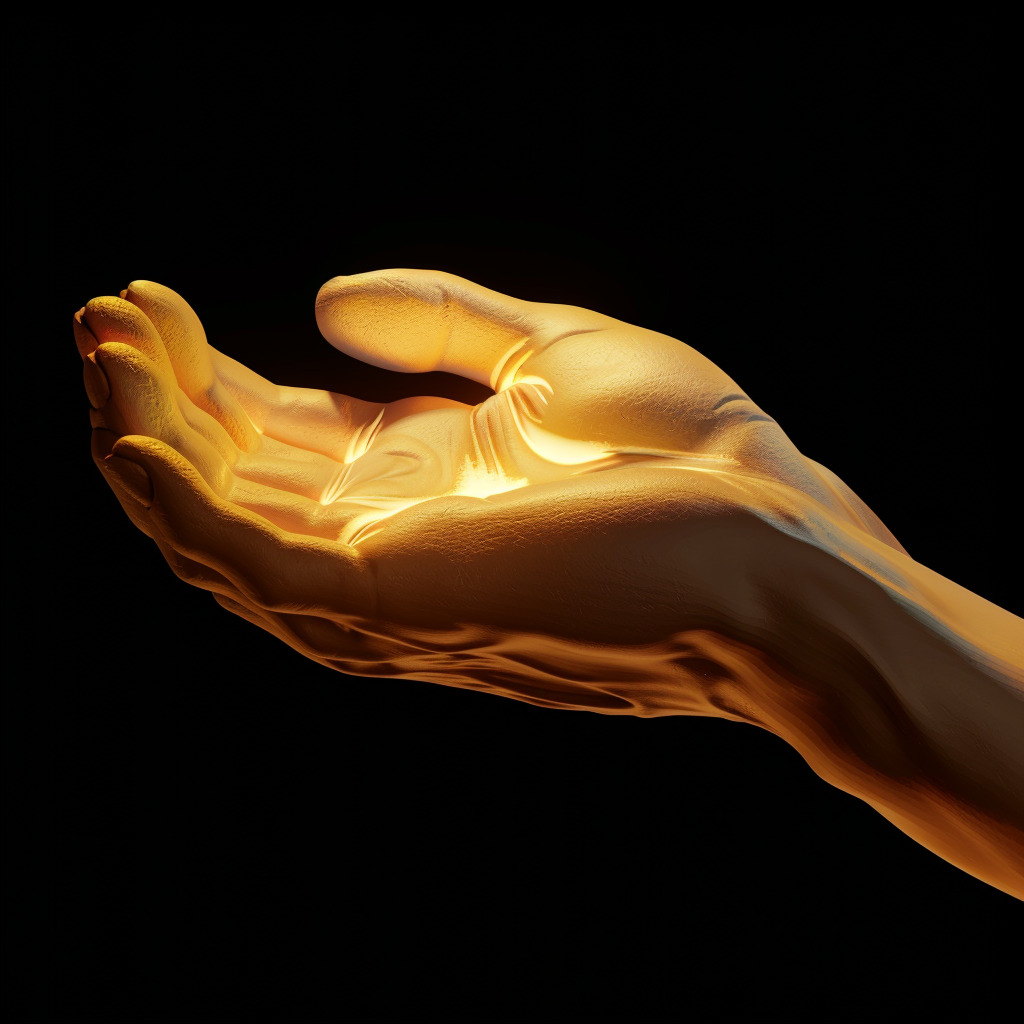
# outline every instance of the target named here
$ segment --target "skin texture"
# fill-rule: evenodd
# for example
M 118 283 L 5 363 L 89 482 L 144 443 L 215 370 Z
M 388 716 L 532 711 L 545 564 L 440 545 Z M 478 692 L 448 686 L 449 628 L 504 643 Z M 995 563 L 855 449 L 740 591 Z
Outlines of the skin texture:
M 865 800 L 918 842 L 992 885 L 1024 899 L 1023 621 L 914 562 L 873 513 L 832 472 L 800 455 L 778 425 L 717 367 L 682 342 L 579 308 L 514 300 L 442 272 L 391 270 L 332 279 L 317 295 L 316 320 L 330 344 L 369 363 L 404 372 L 448 370 L 490 386 L 496 393 L 476 408 L 434 397 L 378 405 L 321 391 L 276 386 L 209 346 L 196 313 L 172 290 L 145 280 L 87 304 L 73 320 L 93 422 L 93 457 L 133 523 L 155 541 L 177 575 L 319 664 L 360 676 L 405 677 L 491 692 L 548 707 L 642 716 L 703 715 L 756 724 L 790 742 L 824 780 Z

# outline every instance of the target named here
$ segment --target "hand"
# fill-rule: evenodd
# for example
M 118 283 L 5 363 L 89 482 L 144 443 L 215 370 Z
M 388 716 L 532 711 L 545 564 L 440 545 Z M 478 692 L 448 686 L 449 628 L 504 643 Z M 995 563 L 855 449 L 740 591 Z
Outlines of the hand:
M 360 676 L 406 677 L 493 692 L 544 706 L 636 715 L 704 714 L 758 724 L 792 743 L 822 777 L 864 799 L 928 848 L 1010 893 L 1023 895 L 1024 825 L 1019 814 L 1021 687 L 1018 620 L 913 562 L 868 508 L 831 472 L 802 457 L 779 428 L 719 369 L 681 342 L 578 308 L 513 300 L 446 274 L 403 270 L 333 279 L 317 296 L 317 322 L 332 345 L 378 366 L 409 372 L 441 369 L 488 384 L 496 393 L 475 408 L 435 397 L 378 405 L 323 391 L 277 387 L 209 346 L 196 314 L 174 291 L 137 281 L 118 298 L 93 299 L 74 319 L 93 416 L 93 456 L 132 521 L 156 542 L 178 576 L 213 593 L 219 603 L 324 665 Z
M 156 541 L 176 574 L 320 663 L 359 675 L 407 676 L 484 689 L 547 705 L 639 714 L 721 712 L 701 693 L 679 694 L 673 667 L 668 708 L 647 677 L 637 690 L 636 644 L 661 644 L 691 623 L 712 626 L 731 615 L 749 587 L 722 567 L 756 524 L 806 523 L 823 511 L 897 549 L 893 537 L 836 477 L 800 456 L 781 430 L 719 369 L 683 343 L 580 308 L 516 301 L 444 273 L 389 271 L 331 280 L 317 296 L 317 322 L 331 344 L 370 363 L 402 371 L 447 370 L 491 386 L 497 394 L 476 407 L 438 398 L 416 398 L 380 405 L 322 391 L 277 387 L 209 346 L 197 315 L 175 292 L 150 282 L 135 282 L 118 298 L 95 298 L 74 318 L 93 414 L 94 458 L 134 523 Z

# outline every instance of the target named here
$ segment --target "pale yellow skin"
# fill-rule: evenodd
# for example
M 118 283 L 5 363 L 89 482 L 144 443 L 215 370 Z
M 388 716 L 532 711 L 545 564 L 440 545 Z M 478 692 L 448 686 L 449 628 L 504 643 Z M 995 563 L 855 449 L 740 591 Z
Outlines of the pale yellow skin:
M 322 391 L 278 387 L 208 345 L 197 315 L 177 293 L 150 282 L 136 281 L 119 297 L 94 298 L 74 319 L 94 424 L 94 458 L 134 523 L 157 543 L 177 574 L 319 663 L 360 676 L 407 677 L 488 691 L 545 706 L 632 715 L 708 714 L 756 724 L 791 742 L 824 779 L 866 800 L 920 843 L 991 884 L 1024 899 L 1024 622 L 914 562 L 870 510 L 832 472 L 800 455 L 786 436 L 719 368 L 681 342 L 587 310 L 511 299 L 449 274 L 396 269 L 331 280 L 317 295 L 316 320 L 331 345 L 375 365 L 408 372 L 442 369 L 487 384 L 496 394 L 476 407 L 434 397 L 377 405 Z

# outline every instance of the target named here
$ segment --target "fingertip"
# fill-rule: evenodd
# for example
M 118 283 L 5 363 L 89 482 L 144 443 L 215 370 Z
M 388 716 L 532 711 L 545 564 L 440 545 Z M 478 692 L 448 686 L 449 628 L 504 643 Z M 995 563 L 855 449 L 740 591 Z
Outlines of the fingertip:
M 98 344 L 95 354 L 101 362 L 106 363 L 120 359 L 145 358 L 144 354 L 131 346 L 122 342 L 112 341 L 106 341 Z
M 333 298 L 359 280 L 366 278 L 370 275 L 365 273 L 358 275 L 336 275 L 325 282 L 320 288 L 317 294 L 316 303 L 318 308 Z
M 165 360 L 155 359 L 147 352 L 127 343 L 118 341 L 103 341 L 91 355 L 104 369 L 108 378 L 128 373 L 137 377 L 141 375 L 152 380 L 162 392 L 167 393 L 174 381 L 173 372 Z
M 83 321 L 86 308 L 84 306 L 74 314 L 73 323 L 73 331 L 76 343 L 80 356 L 84 359 L 97 348 L 98 342 L 95 336 Z
M 122 292 L 122 297 L 104 296 L 89 300 L 81 314 L 81 319 L 99 344 L 118 342 L 130 346 L 143 353 L 156 363 L 167 363 L 167 355 L 158 331 L 146 312 L 124 297 Z
M 151 478 L 144 467 L 112 454 L 118 440 L 118 434 L 102 427 L 92 430 L 91 447 L 93 459 L 110 484 L 148 509 L 152 506 L 153 490 Z
M 153 360 L 145 353 L 128 344 L 114 341 L 107 341 L 100 344 L 91 355 L 92 359 L 103 368 L 108 378 L 126 370 L 144 371 L 152 375 L 157 375 L 157 367 Z
M 137 306 L 148 316 L 162 335 L 168 327 L 175 325 L 187 325 L 188 329 L 202 333 L 202 326 L 195 312 L 182 296 L 167 286 L 143 278 L 131 281 L 124 293 L 126 300 Z
M 130 305 L 123 298 L 108 295 L 91 298 L 80 311 L 82 322 L 86 323 L 94 333 L 106 326 L 115 327 L 123 324 L 130 309 Z
M 166 453 L 174 451 L 169 446 L 155 438 L 139 435 L 129 434 L 119 438 L 112 447 L 111 452 L 120 458 L 132 461 L 145 462 L 155 458 L 166 458 Z
M 329 337 L 328 332 L 332 330 L 332 310 L 335 303 L 343 296 L 350 278 L 345 276 L 336 276 L 323 284 L 318 291 L 315 302 L 315 316 L 318 326 L 325 337 Z
M 153 325 L 180 386 L 195 401 L 202 405 L 205 392 L 215 381 L 206 334 L 195 310 L 175 291 L 158 283 L 141 279 L 132 281 L 127 288 L 127 301 L 135 305 Z
M 110 475 L 114 477 L 124 490 L 147 509 L 152 507 L 154 496 L 152 479 L 146 469 L 138 464 L 112 454 L 103 459 Z
M 171 289 L 167 287 L 146 279 L 135 279 L 130 282 L 126 290 L 128 294 L 140 294 L 144 292 L 163 293 L 174 297 L 180 300 L 181 298 L 178 294 Z
M 106 405 L 110 398 L 111 392 L 109 381 L 105 373 L 97 361 L 98 349 L 83 356 L 83 380 L 88 400 L 94 409 L 99 409 Z
M 343 275 L 337 275 L 324 283 L 319 290 L 317 296 L 317 303 L 319 303 L 322 296 L 326 294 L 332 289 L 340 286 L 347 278 Z
M 102 462 L 111 452 L 118 439 L 118 434 L 102 426 L 95 426 L 91 433 L 90 443 L 92 456 L 97 463 Z
M 153 283 L 143 279 L 130 281 L 128 287 L 120 294 L 127 300 L 139 305 L 138 299 L 144 297 L 147 292 L 153 291 Z
M 118 463 L 127 463 L 135 466 L 146 475 L 149 482 L 148 503 L 151 508 L 154 501 L 153 479 L 162 477 L 168 468 L 177 468 L 174 463 L 185 462 L 172 448 L 155 438 L 132 434 L 122 436 L 114 443 L 106 461 L 110 462 L 111 457 L 116 458 Z
M 139 465 L 147 471 L 151 477 L 168 479 L 168 476 L 175 477 L 195 485 L 205 483 L 200 473 L 193 465 L 171 446 L 157 438 L 135 434 L 123 435 L 113 446 L 111 453 L 119 458 Z

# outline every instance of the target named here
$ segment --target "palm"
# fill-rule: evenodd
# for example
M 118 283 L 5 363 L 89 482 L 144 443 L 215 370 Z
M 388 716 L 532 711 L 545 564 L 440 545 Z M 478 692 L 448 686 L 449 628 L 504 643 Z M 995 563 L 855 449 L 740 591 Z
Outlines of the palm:
M 694 426 L 700 410 L 681 408 L 651 412 L 665 386 L 664 362 L 647 376 L 645 394 L 635 395 L 639 345 L 624 334 L 634 329 L 586 311 L 568 311 L 588 324 L 572 333 L 563 331 L 565 312 L 548 329 L 560 335 L 558 354 L 543 351 L 552 343 L 542 330 L 527 340 L 503 324 L 489 324 L 490 336 L 513 351 L 494 367 L 482 360 L 476 375 L 501 390 L 476 408 L 440 398 L 421 397 L 380 405 L 322 391 L 278 387 L 208 346 L 197 319 L 176 295 L 141 281 L 123 299 L 149 314 L 160 338 L 146 338 L 144 327 L 125 332 L 124 307 L 115 300 L 95 301 L 84 315 L 101 341 L 127 344 L 136 350 L 113 352 L 120 375 L 131 379 L 130 390 L 147 398 L 105 410 L 104 423 L 122 433 L 162 438 L 194 465 L 217 494 L 290 532 L 359 544 L 397 512 L 423 501 L 454 494 L 488 498 L 514 490 L 619 467 L 631 461 L 707 454 Z M 633 423 L 621 415 L 633 405 L 637 416 Z M 677 359 L 685 347 L 671 341 Z

